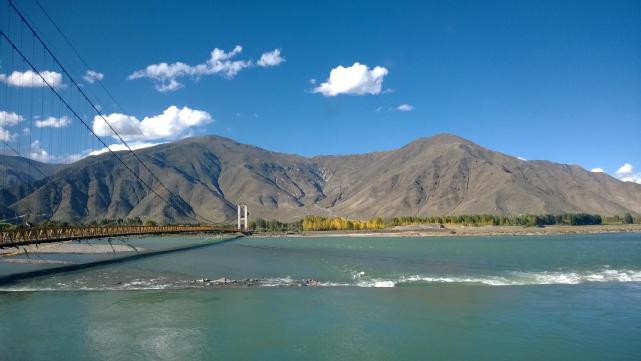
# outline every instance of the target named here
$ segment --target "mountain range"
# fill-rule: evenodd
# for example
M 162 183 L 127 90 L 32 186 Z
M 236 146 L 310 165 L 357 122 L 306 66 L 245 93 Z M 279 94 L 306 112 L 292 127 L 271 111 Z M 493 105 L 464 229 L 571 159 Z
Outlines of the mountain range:
M 490 150 L 457 136 L 442 134 L 416 140 L 399 149 L 365 154 L 309 157 L 273 152 L 218 136 L 195 137 L 138 150 L 136 154 L 158 178 L 149 173 L 130 152 L 117 152 L 127 167 L 109 153 L 88 157 L 66 166 L 40 163 L 17 157 L 4 156 L 0 176 L 8 176 L 12 181 L 0 184 L 0 210 L 5 218 L 12 214 L 38 214 L 44 219 L 74 222 L 135 217 L 162 222 L 189 222 L 194 215 L 219 222 L 232 222 L 236 216 L 236 203 L 248 204 L 251 218 L 277 219 L 291 222 L 307 215 L 336 216 L 358 219 L 377 217 L 444 215 L 455 214 L 500 214 L 507 215 L 530 214 L 588 213 L 611 215 L 627 213 L 641 214 L 641 185 L 616 179 L 604 173 L 594 173 L 577 166 L 544 161 L 524 160 Z M 25 171 L 26 164 L 40 168 L 43 172 Z M 154 192 L 135 178 L 127 168 L 135 172 Z M 159 196 L 172 203 L 174 207 L 161 200 Z

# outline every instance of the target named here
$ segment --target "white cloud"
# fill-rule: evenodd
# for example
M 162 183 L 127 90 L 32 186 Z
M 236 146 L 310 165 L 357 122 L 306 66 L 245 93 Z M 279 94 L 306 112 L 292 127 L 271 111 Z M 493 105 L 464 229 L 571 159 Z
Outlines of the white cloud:
M 15 125 L 24 120 L 24 117 L 14 112 L 0 111 L 0 141 L 10 141 L 14 138 L 15 134 L 13 134 L 7 129 L 4 127 L 10 127 Z
M 315 78 L 311 78 L 310 80 L 309 78 L 309 83 L 313 85 L 315 85 L 317 81 Z
M 103 79 L 104 78 L 104 74 L 93 70 L 87 70 L 85 74 L 84 73 L 83 78 L 87 83 L 92 84 Z
M 184 86 L 175 79 L 191 74 L 191 68 L 189 65 L 179 62 L 171 64 L 163 63 L 149 65 L 143 70 L 136 71 L 127 78 L 130 80 L 144 78 L 148 78 L 153 80 L 155 89 L 160 92 L 167 92 L 174 91 L 183 87 Z
M 169 92 L 178 90 L 184 86 L 179 80 L 184 77 L 190 77 L 196 80 L 205 75 L 219 75 L 225 78 L 230 79 L 237 75 L 240 71 L 254 65 L 253 60 L 233 60 L 236 56 L 242 52 L 242 47 L 238 45 L 229 52 L 216 48 L 210 53 L 210 57 L 206 62 L 192 66 L 182 62 L 176 62 L 171 64 L 165 63 L 152 64 L 141 70 L 135 72 L 128 76 L 129 80 L 144 78 L 152 79 L 155 89 L 160 92 Z M 276 49 L 271 52 L 263 53 L 259 61 L 258 65 L 263 67 L 270 66 L 275 66 L 286 60 L 280 56 L 280 49 Z
M 517 155 L 517 159 L 518 159 L 522 161 L 526 161 L 528 160 L 522 157 L 518 156 Z
M 13 137 L 13 135 L 7 130 L 1 127 L 0 128 L 0 141 L 11 141 Z
M 376 112 L 380 112 L 384 109 L 383 108 L 382 106 L 378 106 L 375 110 Z
M 65 127 L 72 123 L 70 118 L 66 116 L 63 116 L 59 118 L 53 117 L 49 117 L 43 120 L 35 120 L 34 125 L 38 128 L 43 128 L 47 127 L 56 128 L 60 128 Z
M 625 182 L 633 182 L 641 184 L 641 172 L 635 172 L 634 166 L 628 163 L 623 164 L 615 173 L 615 177 Z
M 263 53 L 257 63 L 258 66 L 265 67 L 277 66 L 286 60 L 280 55 L 281 51 L 280 49 L 275 49 L 272 51 Z
M 102 154 L 110 150 L 115 152 L 120 151 L 128 150 L 123 143 L 118 143 L 116 144 L 111 144 L 107 149 L 106 147 L 89 153 L 90 156 Z M 162 143 L 138 142 L 131 142 L 133 143 L 128 143 L 130 148 L 133 150 L 141 149 L 157 145 Z
M 23 116 L 18 114 L 14 112 L 0 111 L 0 127 L 5 126 L 12 126 L 24 120 Z
M 220 74 L 224 77 L 230 79 L 234 77 L 239 71 L 252 65 L 252 60 L 236 60 L 232 61 L 231 59 L 242 52 L 242 46 L 237 45 L 231 52 L 227 53 L 223 50 L 216 48 L 211 52 L 210 58 L 204 65 L 200 64 L 194 67 L 196 75 L 209 74 Z
M 409 104 L 402 104 L 395 108 L 399 111 L 408 112 L 413 110 L 414 108 L 414 106 Z
M 107 152 L 108 148 L 115 152 L 127 150 L 127 148 L 121 143 L 112 144 L 107 147 L 96 150 L 88 149 L 77 153 L 62 155 L 57 155 L 51 154 L 44 149 L 43 148 L 39 140 L 34 140 L 30 146 L 29 154 L 29 158 L 40 162 L 59 163 L 69 164 L 77 161 L 89 156 L 98 155 Z M 144 142 L 135 141 L 127 143 L 132 150 L 135 150 L 149 147 L 165 143 L 163 142 Z M 0 140 L 3 140 L 2 137 L 3 132 L 0 128 Z
M 144 118 L 140 120 L 133 116 L 118 113 L 114 113 L 104 116 L 107 121 L 125 140 L 146 141 L 164 139 L 168 140 L 177 139 L 187 135 L 192 128 L 204 125 L 212 122 L 213 118 L 210 114 L 204 111 L 191 109 L 187 107 L 179 108 L 175 106 L 170 106 L 161 114 Z M 98 136 L 109 136 L 116 137 L 108 126 L 100 116 L 95 116 L 92 128 Z
M 31 70 L 27 70 L 23 72 L 17 71 L 13 71 L 10 75 L 0 74 L 0 81 L 16 87 L 46 87 L 47 85 L 45 81 L 55 88 L 59 88 L 63 86 L 62 80 L 63 78 L 61 73 L 46 70 L 40 72 L 42 78 L 36 73 Z
M 620 167 L 616 172 L 617 175 L 625 175 L 630 174 L 634 172 L 634 168 L 631 164 L 627 163 L 626 163 Z
M 597 173 L 604 173 L 605 171 L 601 168 L 594 168 L 590 170 L 592 171 L 590 172 Z
M 53 158 L 48 152 L 41 147 L 39 140 L 35 140 L 31 145 L 30 150 L 30 159 L 36 160 L 42 162 L 48 162 L 52 160 Z
M 347 67 L 339 66 L 331 70 L 328 80 L 312 90 L 313 92 L 320 93 L 325 96 L 335 96 L 340 94 L 359 95 L 369 94 L 374 95 L 380 94 L 384 77 L 389 73 L 386 68 L 379 66 L 374 67 L 371 71 L 367 65 L 356 62 L 351 66 Z
M 30 158 L 36 160 L 43 162 L 69 164 L 90 156 L 102 154 L 108 151 L 106 147 L 96 150 L 87 150 L 76 153 L 57 156 L 49 153 L 42 148 L 38 140 L 31 144 Z M 156 143 L 132 142 L 128 143 L 132 150 L 141 149 L 163 143 Z M 112 144 L 108 146 L 113 151 L 122 151 L 128 149 L 121 143 L 119 144 Z

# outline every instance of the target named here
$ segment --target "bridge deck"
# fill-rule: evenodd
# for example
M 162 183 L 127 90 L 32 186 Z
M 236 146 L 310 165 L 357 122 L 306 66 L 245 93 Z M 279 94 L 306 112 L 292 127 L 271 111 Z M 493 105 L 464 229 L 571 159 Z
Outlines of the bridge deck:
M 126 226 L 84 227 L 63 227 L 41 228 L 32 228 L 8 230 L 4 230 L 0 231 L 0 248 L 13 247 L 24 245 L 73 240 L 119 236 L 155 234 L 187 233 L 196 232 L 235 233 L 241 232 L 233 228 L 202 226 L 174 225 L 176 226 Z

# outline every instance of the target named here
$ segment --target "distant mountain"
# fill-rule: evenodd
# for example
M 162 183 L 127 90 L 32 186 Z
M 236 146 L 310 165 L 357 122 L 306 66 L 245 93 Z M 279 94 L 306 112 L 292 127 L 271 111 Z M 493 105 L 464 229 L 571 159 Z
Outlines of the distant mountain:
M 50 176 L 63 166 L 44 163 L 17 156 L 0 155 L 0 220 L 3 219 L 14 217 L 15 213 L 8 206 L 23 198 L 34 190 L 39 186 L 42 179 Z
M 251 217 L 274 218 L 290 221 L 312 214 L 328 216 L 335 215 L 359 219 L 408 215 L 479 214 L 484 213 L 512 215 L 530 213 L 536 214 L 585 212 L 610 215 L 628 212 L 641 214 L 641 185 L 622 182 L 603 173 L 592 173 L 578 166 L 559 164 L 546 161 L 525 161 L 484 148 L 467 140 L 451 135 L 439 135 L 417 140 L 397 150 L 356 155 L 307 157 L 273 152 L 217 136 L 196 137 L 135 151 L 169 188 L 184 200 L 180 207 L 186 212 L 193 210 L 210 219 L 230 221 L 236 218 L 236 202 L 249 205 Z M 37 189 L 10 206 L 18 212 L 47 213 L 52 219 L 79 222 L 108 218 L 144 217 L 162 222 L 189 221 L 187 217 L 165 204 L 139 182 L 110 153 L 83 159 L 55 173 Z M 118 155 L 163 197 L 169 197 L 168 192 L 125 151 Z

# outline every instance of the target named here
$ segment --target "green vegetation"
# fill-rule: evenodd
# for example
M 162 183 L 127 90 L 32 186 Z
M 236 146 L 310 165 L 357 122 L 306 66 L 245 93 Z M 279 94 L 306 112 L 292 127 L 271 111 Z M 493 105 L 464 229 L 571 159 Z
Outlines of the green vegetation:
M 372 230 L 385 228 L 385 224 L 382 218 L 373 218 L 367 221 L 354 220 L 350 220 L 342 218 L 326 218 L 318 216 L 306 216 L 302 223 L 303 230 L 308 231 L 337 230 Z
M 403 217 L 391 219 L 391 226 L 419 224 L 444 224 L 470 226 L 484 226 L 488 225 L 501 226 L 535 226 L 558 225 L 598 225 L 602 224 L 602 217 L 599 215 L 594 215 L 582 213 L 576 214 L 568 214 L 554 215 L 550 214 L 544 215 L 522 215 L 514 216 L 492 215 L 468 215 L 450 216 L 428 217 L 423 218 L 419 217 Z
M 612 216 L 608 216 L 604 217 L 603 224 L 641 224 L 641 216 L 633 216 L 629 213 L 627 213 L 622 217 L 618 215 Z
M 90 226 L 94 226 L 117 225 L 132 225 L 130 226 L 139 225 L 143 225 L 143 220 L 139 217 L 131 217 L 133 218 L 128 218 L 124 219 L 120 218 L 116 219 L 103 219 L 99 221 L 94 221 L 88 224 Z
M 583 225 L 598 225 L 603 224 L 603 218 L 599 215 L 580 213 L 579 214 L 543 215 L 525 215 L 513 216 L 491 215 L 472 215 L 420 217 L 409 216 L 403 217 L 396 217 L 389 219 L 375 218 L 365 221 L 340 218 L 328 218 L 317 216 L 306 216 L 302 225 L 304 231 L 345 230 L 374 230 L 399 226 L 428 224 L 441 225 L 482 226 L 492 225 L 497 226 L 527 226 L 566 225 L 578 226 Z
M 256 220 L 249 223 L 249 228 L 256 231 L 269 232 L 301 232 L 303 229 L 303 221 L 299 221 L 290 223 L 285 223 L 275 220 L 267 221 L 261 218 L 257 218 Z

